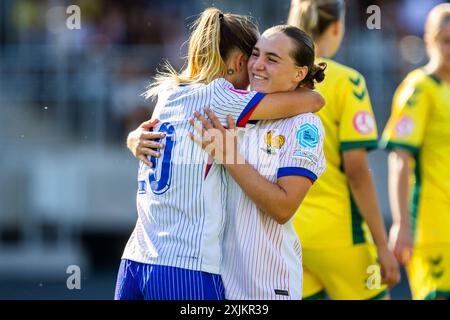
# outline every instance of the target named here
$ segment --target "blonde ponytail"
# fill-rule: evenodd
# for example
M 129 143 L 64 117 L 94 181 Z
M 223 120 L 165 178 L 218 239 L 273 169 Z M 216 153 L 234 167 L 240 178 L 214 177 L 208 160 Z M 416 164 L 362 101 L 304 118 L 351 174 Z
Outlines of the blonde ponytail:
M 223 15 L 218 9 L 210 8 L 203 12 L 199 20 L 193 26 L 193 32 L 190 39 L 188 51 L 188 66 L 182 75 L 181 82 L 193 81 L 194 82 L 211 82 L 214 78 L 223 77 L 226 73 L 226 67 L 220 53 L 220 38 L 221 20 L 223 21 Z
M 236 49 L 240 50 L 247 55 L 249 55 L 258 38 L 258 30 L 255 24 L 247 17 L 228 13 L 224 14 L 219 10 L 215 8 L 207 8 L 191 27 L 192 32 L 189 39 L 187 66 L 179 75 L 168 63 L 165 64 L 164 71 L 158 73 L 155 80 L 144 94 L 145 98 L 156 97 L 162 86 L 168 85 L 172 86 L 184 83 L 209 83 L 215 79 L 226 76 L 227 68 L 225 62 L 231 51 Z

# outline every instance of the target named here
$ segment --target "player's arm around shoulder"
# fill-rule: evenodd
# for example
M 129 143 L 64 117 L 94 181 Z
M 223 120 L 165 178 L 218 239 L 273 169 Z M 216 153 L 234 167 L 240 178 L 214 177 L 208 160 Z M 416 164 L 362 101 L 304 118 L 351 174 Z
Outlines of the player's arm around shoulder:
M 319 92 L 306 88 L 300 87 L 293 91 L 266 94 L 259 104 L 259 106 L 251 116 L 250 120 L 282 119 L 311 112 L 318 112 L 325 105 L 325 101 L 323 97 Z

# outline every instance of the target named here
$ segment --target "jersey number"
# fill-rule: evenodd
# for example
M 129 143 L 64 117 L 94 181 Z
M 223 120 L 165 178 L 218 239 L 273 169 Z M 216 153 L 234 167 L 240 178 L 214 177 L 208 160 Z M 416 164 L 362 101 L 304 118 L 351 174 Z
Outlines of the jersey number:
M 160 127 L 159 132 L 163 132 L 166 133 L 165 142 L 165 146 L 161 153 L 161 155 L 159 158 L 153 157 L 149 158 L 152 164 L 152 170 L 150 170 L 149 177 L 150 187 L 153 193 L 159 195 L 165 193 L 169 189 L 170 185 L 172 170 L 172 151 L 175 144 L 174 135 L 175 137 L 175 129 L 173 125 L 165 121 Z M 159 177 L 157 177 L 157 173 L 159 170 Z

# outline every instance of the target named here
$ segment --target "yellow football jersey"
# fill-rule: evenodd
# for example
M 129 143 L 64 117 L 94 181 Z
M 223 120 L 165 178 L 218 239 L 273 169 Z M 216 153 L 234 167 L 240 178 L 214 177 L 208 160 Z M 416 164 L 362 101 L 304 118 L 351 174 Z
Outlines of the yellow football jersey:
M 450 243 L 450 85 L 427 73 L 420 68 L 410 73 L 401 84 L 397 90 L 394 97 L 391 116 L 383 133 L 381 145 L 389 149 L 396 148 L 403 148 L 411 151 L 415 159 L 411 176 L 411 223 L 417 244 Z
M 324 152 L 327 164 L 326 172 L 314 184 L 294 216 L 294 225 L 304 248 L 315 249 L 344 247 L 372 241 L 368 230 L 356 205 L 352 198 L 346 176 L 343 170 L 343 163 L 342 152 L 358 148 L 372 149 L 377 147 L 377 128 L 371 104 L 364 77 L 355 70 L 328 59 L 321 58 L 319 62 L 326 62 L 328 66 L 325 71 L 326 75 L 325 80 L 317 86 L 317 91 L 321 93 L 326 100 L 326 104 L 318 114 L 322 120 L 325 130 Z

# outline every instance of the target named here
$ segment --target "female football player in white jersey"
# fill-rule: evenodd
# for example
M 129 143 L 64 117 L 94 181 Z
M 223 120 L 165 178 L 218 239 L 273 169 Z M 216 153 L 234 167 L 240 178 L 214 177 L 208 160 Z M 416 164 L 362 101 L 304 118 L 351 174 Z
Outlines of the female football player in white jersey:
M 302 267 L 301 245 L 292 223 L 292 217 L 314 182 L 325 171 L 325 160 L 323 151 L 324 131 L 319 117 L 311 113 L 280 120 L 260 121 L 254 126 L 239 133 L 239 151 L 236 151 L 236 143 L 226 143 L 225 149 L 221 139 L 210 139 L 210 129 L 220 130 L 223 136 L 236 127 L 230 115 L 227 131 L 215 115 L 208 111 L 211 124 L 198 111 L 195 115 L 208 131 L 196 130 L 204 137 L 192 136 L 194 140 L 217 159 L 233 159 L 233 155 L 237 155 L 236 161 L 222 162 L 225 168 L 232 178 L 228 182 L 227 208 L 228 218 L 224 234 L 221 272 L 227 299 L 275 300 L 301 299 Z M 258 41 L 249 60 L 248 67 L 251 89 L 266 93 L 291 91 L 301 86 L 313 88 L 316 81 L 321 82 L 324 78 L 324 65 L 314 66 L 314 43 L 310 36 L 294 26 L 280 25 L 266 30 Z
M 230 113 L 239 126 L 244 126 L 251 119 L 278 119 L 317 110 L 323 105 L 322 96 L 310 90 L 301 89 L 286 93 L 266 94 L 254 91 L 243 91 L 248 85 L 247 61 L 258 38 L 257 28 L 247 17 L 231 14 L 223 14 L 219 10 L 212 8 L 204 11 L 196 23 L 189 42 L 187 67 L 179 74 L 169 67 L 167 73 L 158 75 L 153 85 L 146 94 L 150 97 L 159 96 L 153 117 L 161 120 L 155 129 L 166 134 L 160 157 L 150 157 L 151 167 L 141 161 L 138 176 L 137 206 L 138 218 L 135 228 L 124 250 L 118 276 L 115 299 L 223 299 L 223 285 L 220 275 L 221 241 L 225 219 L 225 198 L 221 167 L 208 165 L 208 156 L 186 136 L 191 129 L 187 120 L 195 111 L 201 111 L 204 106 L 211 107 L 225 125 L 226 114 Z

